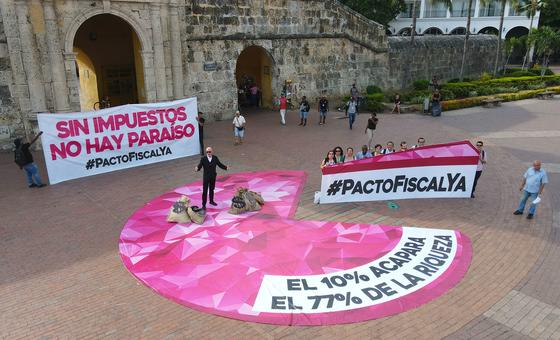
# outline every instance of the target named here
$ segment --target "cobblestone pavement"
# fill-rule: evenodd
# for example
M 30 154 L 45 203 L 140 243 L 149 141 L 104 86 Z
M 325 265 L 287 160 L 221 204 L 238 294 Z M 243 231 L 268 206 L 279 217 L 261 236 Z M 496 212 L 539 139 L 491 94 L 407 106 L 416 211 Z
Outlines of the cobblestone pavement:
M 194 311 L 160 297 L 136 281 L 121 264 L 117 244 L 122 225 L 131 213 L 153 197 L 183 184 L 200 179 L 192 170 L 199 157 L 192 157 L 66 182 L 40 189 L 27 189 L 24 178 L 9 154 L 0 154 L 0 213 L 0 338 L 45 338 L 270 338 L 365 338 L 394 339 L 412 337 L 416 339 L 541 338 L 560 338 L 560 273 L 558 269 L 560 229 L 560 151 L 559 98 L 546 101 L 526 100 L 490 109 L 474 108 L 446 113 L 439 119 L 418 115 L 381 115 L 375 138 L 376 143 L 405 140 L 411 145 L 421 135 L 430 143 L 479 138 L 485 141 L 489 163 L 480 180 L 476 199 L 399 200 L 400 209 L 390 209 L 382 202 L 320 206 L 312 204 L 312 197 L 320 182 L 319 164 L 327 149 L 337 145 L 358 147 L 368 139 L 364 133 L 366 115 L 359 115 L 355 130 L 350 131 L 344 119 L 336 119 L 332 112 L 325 126 L 318 126 L 315 111 L 306 127 L 297 126 L 296 112 L 290 112 L 287 127 L 280 126 L 278 114 L 270 112 L 247 113 L 247 137 L 244 146 L 232 146 L 231 122 L 219 122 L 206 126 L 207 142 L 233 171 L 284 169 L 303 169 L 310 174 L 295 218 L 302 219 L 319 219 L 459 229 L 473 240 L 473 261 L 465 278 L 454 288 L 435 300 L 410 311 L 391 317 L 356 324 L 322 327 L 288 327 L 241 322 Z M 532 160 L 542 159 L 551 181 L 533 221 L 512 214 L 518 202 L 520 177 Z M 38 163 L 44 165 L 41 156 L 37 154 Z

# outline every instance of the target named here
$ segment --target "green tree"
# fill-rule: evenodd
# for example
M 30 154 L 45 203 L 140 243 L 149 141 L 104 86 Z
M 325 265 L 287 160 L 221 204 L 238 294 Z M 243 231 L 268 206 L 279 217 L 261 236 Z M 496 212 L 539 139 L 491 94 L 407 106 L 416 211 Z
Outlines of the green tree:
M 526 11 L 527 18 L 530 18 L 529 35 L 528 41 L 530 39 L 530 35 L 532 34 L 533 28 L 534 17 L 538 11 L 542 11 L 547 6 L 548 2 L 547 0 L 522 0 L 518 7 L 521 10 Z M 524 58 L 522 68 L 524 70 L 526 65 L 532 60 L 534 48 L 532 44 L 528 44 L 529 47 Z
M 467 50 L 468 44 L 468 40 L 470 35 L 471 19 L 471 13 L 473 6 L 473 0 L 469 0 L 468 2 L 467 13 L 467 17 L 466 32 L 464 42 L 460 72 L 460 81 L 463 81 L 464 75 L 464 67 L 466 59 Z
M 560 0 L 554 0 L 552 1 L 548 1 L 547 6 L 541 11 L 540 15 L 539 24 L 542 26 L 548 26 L 553 28 L 560 29 Z
M 341 0 L 339 1 L 361 14 L 374 21 L 386 26 L 401 12 L 406 8 L 404 0 Z
M 506 0 L 500 0 L 500 20 L 498 32 L 498 42 L 496 52 L 494 67 L 493 76 L 496 77 L 498 70 L 498 66 L 501 55 L 501 49 L 503 24 L 504 20 L 506 3 L 509 2 Z
M 542 57 L 541 72 L 542 77 L 546 71 L 550 57 L 554 52 L 560 50 L 560 33 L 550 27 L 546 26 L 541 27 L 533 30 L 530 34 L 528 40 L 528 45 L 534 46 L 536 55 L 537 58 Z
M 511 37 L 505 41 L 506 60 L 505 65 L 508 65 L 509 63 L 510 58 L 515 50 L 522 46 L 523 43 L 521 39 L 516 37 Z M 505 74 L 506 67 L 504 67 L 503 72 Z

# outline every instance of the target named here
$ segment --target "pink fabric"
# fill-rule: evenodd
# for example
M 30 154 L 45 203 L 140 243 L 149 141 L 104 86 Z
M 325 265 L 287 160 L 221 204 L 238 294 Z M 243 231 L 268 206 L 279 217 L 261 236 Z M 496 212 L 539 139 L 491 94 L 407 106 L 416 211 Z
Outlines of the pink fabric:
M 204 225 L 167 223 L 166 218 L 172 204 L 182 195 L 190 196 L 193 205 L 199 205 L 202 185 L 197 182 L 176 189 L 152 200 L 133 214 L 125 225 L 120 237 L 119 247 L 122 260 L 127 269 L 139 280 L 159 294 L 194 309 L 239 320 L 286 325 L 319 325 L 355 322 L 388 316 L 414 308 L 439 296 L 459 282 L 468 269 L 472 253 L 470 240 L 458 231 L 459 248 L 452 264 L 443 275 L 426 287 L 401 298 L 378 305 L 340 312 L 296 314 L 288 313 L 260 313 L 252 311 L 252 307 L 264 275 L 305 275 L 329 273 L 366 264 L 388 253 L 400 240 L 403 227 L 372 224 L 342 223 L 330 221 L 300 221 L 292 220 L 306 176 L 302 171 L 271 171 L 265 172 L 242 173 L 219 177 L 216 186 L 215 201 L 219 204 L 215 209 L 209 208 Z M 227 213 L 235 190 L 239 185 L 261 193 L 266 203 L 261 211 L 239 215 Z

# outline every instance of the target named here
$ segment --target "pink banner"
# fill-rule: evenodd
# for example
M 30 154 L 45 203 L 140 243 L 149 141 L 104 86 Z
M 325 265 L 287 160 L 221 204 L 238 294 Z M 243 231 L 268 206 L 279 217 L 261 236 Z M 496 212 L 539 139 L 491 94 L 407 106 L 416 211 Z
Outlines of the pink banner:
M 472 252 L 470 240 L 459 231 L 325 221 L 298 221 L 293 218 L 306 175 L 299 171 L 273 171 L 236 174 L 220 177 L 216 184 L 216 208 L 208 210 L 204 225 L 166 223 L 168 210 L 181 195 L 190 196 L 193 205 L 200 205 L 201 183 L 197 182 L 176 189 L 152 200 L 132 215 L 122 230 L 119 246 L 123 263 L 136 278 L 159 294 L 188 307 L 213 314 L 241 320 L 282 325 L 321 325 L 356 322 L 392 315 L 414 308 L 439 296 L 459 282 L 466 272 L 471 260 Z M 227 213 L 236 188 L 241 186 L 260 193 L 266 202 L 261 211 L 239 215 Z

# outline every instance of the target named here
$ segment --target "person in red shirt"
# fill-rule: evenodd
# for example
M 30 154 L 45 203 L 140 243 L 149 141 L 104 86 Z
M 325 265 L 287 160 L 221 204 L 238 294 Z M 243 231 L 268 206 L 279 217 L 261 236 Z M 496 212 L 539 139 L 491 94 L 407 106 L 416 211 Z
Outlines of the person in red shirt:
M 285 95 L 283 94 L 282 93 L 280 100 L 280 106 L 281 124 L 286 126 L 285 117 L 287 106 L 287 99 Z

